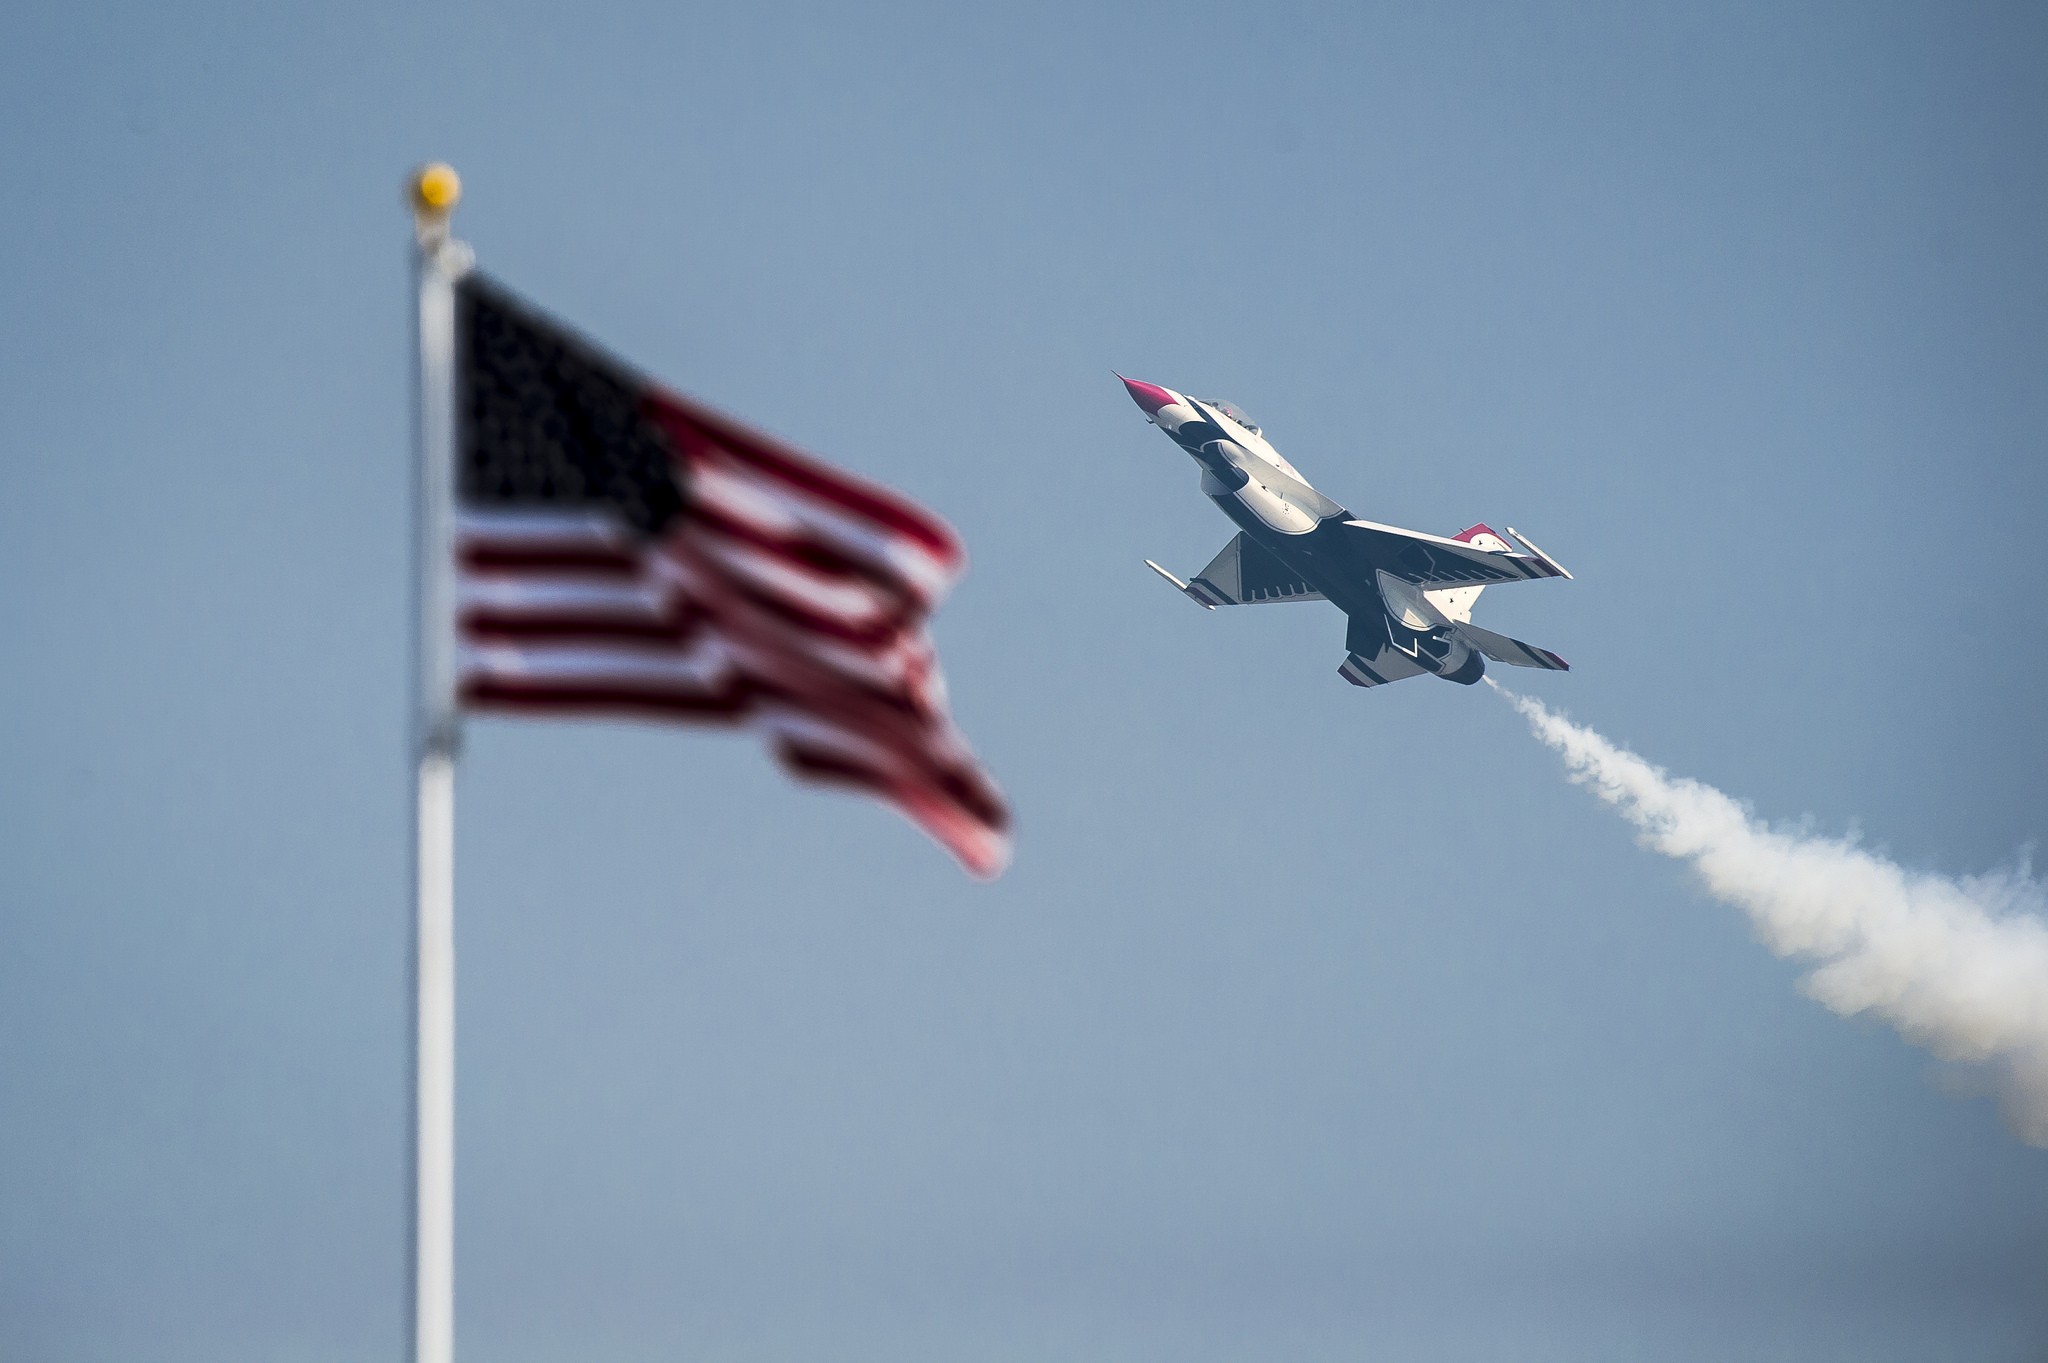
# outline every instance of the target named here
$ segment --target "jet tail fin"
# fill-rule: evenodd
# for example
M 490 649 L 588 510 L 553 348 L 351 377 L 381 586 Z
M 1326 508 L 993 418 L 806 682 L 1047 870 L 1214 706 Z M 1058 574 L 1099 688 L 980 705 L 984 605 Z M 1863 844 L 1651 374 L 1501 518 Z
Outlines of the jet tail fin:
M 1455 622 L 1452 627 L 1473 647 L 1496 661 L 1516 666 L 1561 671 L 1569 670 L 1569 664 L 1555 653 L 1464 622 Z

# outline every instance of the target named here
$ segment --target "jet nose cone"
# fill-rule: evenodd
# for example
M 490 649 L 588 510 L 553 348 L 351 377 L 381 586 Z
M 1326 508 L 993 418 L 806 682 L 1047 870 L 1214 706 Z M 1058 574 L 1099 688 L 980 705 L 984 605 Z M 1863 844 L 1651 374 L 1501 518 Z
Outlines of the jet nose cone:
M 1152 384 L 1128 378 L 1118 374 L 1118 378 L 1123 382 L 1135 402 L 1150 416 L 1155 416 L 1161 408 L 1174 402 L 1175 398 L 1167 390 Z

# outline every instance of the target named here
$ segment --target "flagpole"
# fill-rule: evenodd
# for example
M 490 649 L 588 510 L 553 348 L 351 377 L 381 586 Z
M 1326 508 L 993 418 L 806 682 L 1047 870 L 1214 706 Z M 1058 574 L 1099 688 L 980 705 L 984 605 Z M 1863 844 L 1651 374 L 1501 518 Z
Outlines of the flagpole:
M 449 236 L 449 220 L 461 190 L 454 170 L 438 163 L 417 171 L 409 187 L 416 228 L 415 280 L 417 293 L 415 627 L 416 691 L 411 750 L 416 766 L 414 833 L 413 1069 L 409 1280 L 413 1363 L 452 1363 L 454 1242 L 454 778 L 459 736 L 455 675 L 453 525 L 455 454 L 455 284 L 472 260 L 466 245 Z

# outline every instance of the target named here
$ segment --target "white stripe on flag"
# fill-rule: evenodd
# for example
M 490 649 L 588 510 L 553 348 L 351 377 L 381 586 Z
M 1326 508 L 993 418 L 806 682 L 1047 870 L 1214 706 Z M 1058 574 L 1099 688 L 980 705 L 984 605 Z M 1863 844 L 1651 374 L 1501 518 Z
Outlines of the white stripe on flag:
M 581 610 L 615 617 L 620 614 L 640 614 L 657 620 L 666 613 L 674 597 L 674 588 L 662 583 L 624 583 L 548 570 L 548 574 L 493 574 L 465 573 L 458 586 L 461 606 L 511 613 L 524 612 L 544 613 Z
M 515 547 L 572 542 L 588 543 L 591 547 L 628 548 L 631 543 L 614 518 L 600 512 L 537 509 L 493 510 L 464 506 L 457 515 L 456 528 L 459 541 L 498 540 Z
M 734 672 L 734 657 L 719 639 L 707 636 L 682 649 L 671 646 L 651 648 L 466 643 L 459 652 L 464 676 L 526 681 L 593 682 L 718 681 Z
M 958 575 L 956 567 L 914 541 L 858 519 L 842 509 L 780 483 L 766 484 L 739 468 L 704 461 L 695 467 L 691 484 L 691 496 L 734 519 L 771 535 L 787 535 L 809 530 L 852 556 L 862 557 L 903 577 L 934 605 Z

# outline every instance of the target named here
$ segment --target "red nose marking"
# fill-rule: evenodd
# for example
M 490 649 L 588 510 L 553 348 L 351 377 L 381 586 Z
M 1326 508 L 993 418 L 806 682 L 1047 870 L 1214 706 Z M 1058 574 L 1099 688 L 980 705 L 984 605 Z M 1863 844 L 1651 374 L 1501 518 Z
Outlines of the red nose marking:
M 1146 382 L 1126 378 L 1118 374 L 1135 402 L 1150 416 L 1155 416 L 1160 409 L 1176 400 L 1167 390 Z

